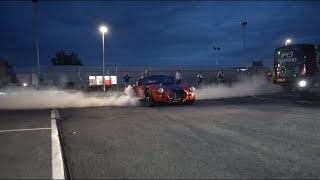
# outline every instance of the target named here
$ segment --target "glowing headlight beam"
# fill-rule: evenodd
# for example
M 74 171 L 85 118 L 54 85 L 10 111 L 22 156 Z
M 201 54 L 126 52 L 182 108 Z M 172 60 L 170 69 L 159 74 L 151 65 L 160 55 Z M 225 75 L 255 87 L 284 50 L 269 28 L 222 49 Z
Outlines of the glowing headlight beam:
M 308 83 L 304 80 L 301 80 L 299 83 L 300 88 L 301 87 L 305 87 L 307 84 Z

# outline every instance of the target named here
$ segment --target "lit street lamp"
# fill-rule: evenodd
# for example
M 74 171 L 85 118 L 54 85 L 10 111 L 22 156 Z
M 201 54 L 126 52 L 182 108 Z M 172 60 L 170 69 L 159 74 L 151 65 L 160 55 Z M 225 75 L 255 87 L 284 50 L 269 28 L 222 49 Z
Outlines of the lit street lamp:
M 105 57 L 104 52 L 104 34 L 108 32 L 108 28 L 106 26 L 102 26 L 100 27 L 100 31 L 102 34 L 102 42 L 103 58 L 103 78 L 102 76 L 103 84 L 103 91 L 105 91 L 105 64 L 104 55 Z
M 39 40 L 38 25 L 38 4 L 39 0 L 32 0 L 32 1 L 35 5 L 35 37 L 36 45 L 37 61 L 37 70 L 38 82 L 37 87 L 39 87 L 40 81 L 40 69 L 39 54 Z
M 247 25 L 247 22 L 241 21 L 240 22 L 241 27 L 242 25 L 243 31 L 243 38 L 244 52 L 244 59 L 246 63 L 246 55 L 245 40 L 245 25 Z
M 290 42 L 291 44 L 291 39 L 287 39 L 285 43 L 286 47 Z

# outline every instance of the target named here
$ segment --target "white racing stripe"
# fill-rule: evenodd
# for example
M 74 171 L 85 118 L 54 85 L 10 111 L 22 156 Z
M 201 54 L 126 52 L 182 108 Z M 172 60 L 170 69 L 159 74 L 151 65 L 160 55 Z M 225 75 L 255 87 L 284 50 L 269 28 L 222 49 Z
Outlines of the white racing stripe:
M 15 132 L 28 131 L 32 131 L 45 130 L 49 130 L 52 128 L 32 128 L 28 129 L 19 129 L 5 130 L 0 130 L 0 133 L 11 132 Z
M 52 150 L 52 179 L 65 179 L 64 170 L 64 166 L 62 156 L 62 152 L 61 148 L 60 143 L 58 132 L 56 119 L 55 112 L 53 109 L 51 112 L 51 126 Z

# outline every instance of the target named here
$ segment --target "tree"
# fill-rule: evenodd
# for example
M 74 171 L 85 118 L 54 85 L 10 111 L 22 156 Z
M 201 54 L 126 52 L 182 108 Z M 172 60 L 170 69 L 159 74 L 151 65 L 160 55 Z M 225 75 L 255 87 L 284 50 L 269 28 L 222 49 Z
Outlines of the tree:
M 55 56 L 51 59 L 51 62 L 55 65 L 82 65 L 82 64 L 79 57 L 78 56 L 78 55 L 72 52 L 70 53 L 72 54 L 67 54 L 62 50 L 58 52 L 57 52 Z
M 13 83 L 17 83 L 16 73 L 14 72 L 13 68 L 8 62 L 1 58 L 0 59 L 0 69 L 4 70 L 0 73 L 0 85 L 3 84 Z
M 261 60 L 257 60 L 259 61 L 253 61 L 252 64 L 253 67 L 263 67 L 263 61 Z
M 254 73 L 258 73 L 263 72 L 263 65 L 264 67 L 263 62 L 262 60 L 256 60 L 258 61 L 254 61 L 252 62 L 252 66 Z

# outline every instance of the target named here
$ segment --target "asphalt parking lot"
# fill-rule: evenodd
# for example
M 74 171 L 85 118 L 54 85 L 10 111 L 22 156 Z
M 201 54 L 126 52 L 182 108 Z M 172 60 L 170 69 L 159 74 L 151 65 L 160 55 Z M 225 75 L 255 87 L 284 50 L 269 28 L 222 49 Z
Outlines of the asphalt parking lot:
M 64 171 L 67 178 L 76 179 L 111 179 L 115 178 L 136 179 L 182 179 L 255 178 L 271 179 L 286 178 L 320 179 L 320 157 L 320 129 L 319 115 L 320 101 L 308 101 L 294 95 L 278 94 L 260 96 L 196 101 L 193 106 L 168 105 L 151 108 L 141 106 L 123 107 L 103 107 L 59 109 L 60 117 L 59 124 L 62 148 L 64 155 Z M 60 150 L 53 145 L 61 144 L 53 141 L 52 114 L 51 109 L 37 110 L 1 110 L 0 139 L 1 144 L 0 153 L 0 179 L 48 179 L 57 177 L 57 166 L 55 153 Z
M 106 107 L 92 108 L 60 109 L 62 136 L 62 140 L 65 150 L 69 172 L 72 178 L 94 179 L 99 178 L 153 178 L 168 179 L 177 178 L 181 179 L 210 178 L 284 178 L 288 179 L 295 178 L 320 178 L 320 163 L 319 102 L 309 102 L 294 96 L 283 97 L 282 95 L 265 95 L 267 96 L 235 98 L 214 100 L 198 101 L 193 106 L 162 106 L 153 108 L 139 107 Z
M 7 111 L 1 110 L 0 113 L 1 120 L 0 127 L 0 142 L 1 146 L 0 151 L 0 179 L 49 179 L 52 177 L 51 156 L 51 135 L 50 112 L 49 110 L 27 110 L 29 111 L 17 110 Z

